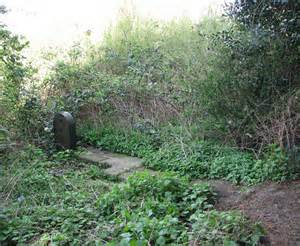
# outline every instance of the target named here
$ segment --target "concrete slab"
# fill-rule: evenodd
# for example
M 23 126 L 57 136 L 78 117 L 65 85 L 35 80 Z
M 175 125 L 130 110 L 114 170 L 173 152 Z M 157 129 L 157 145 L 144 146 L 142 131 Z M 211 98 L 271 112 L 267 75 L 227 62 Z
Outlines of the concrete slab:
M 86 151 L 81 154 L 80 155 L 80 159 L 87 161 L 92 161 L 90 162 L 98 163 L 102 165 L 105 164 L 105 167 L 104 172 L 109 175 L 113 175 L 118 176 L 122 174 L 127 173 L 133 170 L 140 169 L 138 170 L 143 170 L 142 161 L 142 159 L 121 154 L 113 153 L 106 151 L 101 150 L 94 148 L 88 148 Z

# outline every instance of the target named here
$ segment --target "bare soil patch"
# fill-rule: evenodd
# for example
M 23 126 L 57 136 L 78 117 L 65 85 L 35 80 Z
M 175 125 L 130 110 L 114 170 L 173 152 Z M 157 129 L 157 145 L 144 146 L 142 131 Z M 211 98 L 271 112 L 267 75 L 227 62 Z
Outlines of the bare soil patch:
M 265 244 L 283 246 L 300 246 L 300 180 L 281 183 L 268 182 L 257 186 L 248 188 L 246 187 L 235 186 L 225 181 L 209 181 L 218 193 L 219 197 L 216 207 L 220 210 L 226 210 L 239 209 L 248 217 L 255 222 L 260 221 L 268 232 L 267 239 L 262 243 Z

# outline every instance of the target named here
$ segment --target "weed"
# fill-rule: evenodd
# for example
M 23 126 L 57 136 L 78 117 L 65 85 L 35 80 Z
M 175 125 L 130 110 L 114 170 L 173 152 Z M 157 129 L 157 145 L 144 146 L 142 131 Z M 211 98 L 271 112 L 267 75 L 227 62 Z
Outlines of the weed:
M 140 157 L 144 159 L 144 165 L 151 169 L 163 171 L 172 171 L 184 176 L 185 175 L 195 179 L 196 178 L 225 179 L 237 184 L 253 184 L 269 180 L 278 181 L 282 181 L 293 177 L 291 172 L 288 168 L 288 160 L 284 152 L 279 148 L 275 146 L 271 146 L 265 153 L 264 157 L 260 159 L 256 159 L 254 155 L 248 152 L 244 152 L 215 142 L 200 140 L 173 138 L 169 136 L 166 138 L 149 135 L 138 131 L 130 131 L 126 132 L 120 129 L 107 128 L 104 127 L 100 130 L 95 129 L 83 133 L 85 141 L 94 144 L 98 147 L 131 155 Z
M 264 229 L 258 224 L 252 224 L 247 221 L 239 212 L 221 212 L 213 210 L 205 213 L 198 211 L 189 218 L 192 222 L 192 231 L 190 236 L 194 241 L 196 243 L 200 243 L 204 245 L 238 245 L 242 244 L 247 245 L 256 245 L 259 240 L 261 236 L 265 234 Z
M 212 226 L 210 220 L 215 201 L 216 195 L 208 184 L 203 183 L 191 184 L 188 178 L 179 176 L 173 173 L 160 173 L 156 175 L 152 175 L 146 172 L 136 173 L 129 177 L 125 183 L 113 184 L 107 179 L 103 180 L 102 169 L 89 163 L 80 163 L 76 158 L 76 153 L 68 151 L 59 152 L 49 158 L 40 150 L 31 146 L 25 150 L 21 151 L 18 156 L 10 154 L 6 158 L 1 173 L 1 195 L 5 201 L 0 211 L 0 242 L 7 243 L 30 244 L 42 245 L 46 244 L 73 245 L 91 244 L 124 245 L 158 245 L 181 244 L 186 245 L 194 239 L 198 229 L 199 221 L 208 225 L 206 229 L 208 237 L 202 238 L 204 242 L 214 242 L 211 235 L 217 230 L 223 233 L 224 238 L 229 238 L 235 242 L 242 242 L 249 244 L 250 237 L 253 242 L 255 237 L 259 238 L 260 233 L 242 216 L 229 220 L 225 217 L 224 213 L 214 212 L 214 216 L 220 217 L 220 224 Z M 240 226 L 242 229 L 237 236 L 232 236 L 231 232 Z M 3 185 L 8 180 L 14 184 L 10 186 Z M 224 240 L 219 235 L 218 240 Z
M 149 244 L 154 245 L 183 244 L 187 244 L 195 239 L 194 235 L 202 232 L 201 227 L 201 223 L 209 225 L 207 229 L 211 235 L 205 234 L 208 238 L 203 237 L 199 242 L 221 242 L 231 238 L 232 242 L 250 244 L 258 241 L 260 236 L 264 234 L 262 230 L 258 230 L 258 225 L 254 226 L 247 221 L 244 217 L 238 214 L 213 211 L 210 211 L 213 207 L 215 200 L 215 194 L 206 183 L 190 185 L 187 179 L 181 178 L 173 174 L 166 173 L 158 176 L 152 176 L 148 173 L 137 173 L 129 178 L 126 183 L 115 187 L 111 191 L 99 199 L 98 205 L 103 215 L 113 221 L 115 228 L 111 233 L 111 238 L 126 245 L 138 243 L 145 245 Z M 212 215 L 215 215 L 220 220 L 219 224 L 212 224 Z M 217 230 L 220 235 L 216 239 L 212 236 Z M 239 234 L 235 236 L 235 231 L 240 229 Z M 194 229 L 191 232 L 190 227 Z

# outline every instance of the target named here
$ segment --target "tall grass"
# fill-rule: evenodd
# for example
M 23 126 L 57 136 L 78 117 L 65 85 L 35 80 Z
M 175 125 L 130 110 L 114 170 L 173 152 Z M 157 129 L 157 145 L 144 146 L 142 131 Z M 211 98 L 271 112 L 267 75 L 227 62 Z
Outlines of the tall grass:
M 119 20 L 116 26 L 112 26 L 105 34 L 103 42 L 94 46 L 89 46 L 86 50 L 86 59 L 79 64 L 70 62 L 66 63 L 59 62 L 55 68 L 49 80 L 51 85 L 55 84 L 55 89 L 59 95 L 77 91 L 79 95 L 83 90 L 93 92 L 93 103 L 100 104 L 101 118 L 106 118 L 106 114 L 102 109 L 108 107 L 108 118 L 112 122 L 126 122 L 130 126 L 140 121 L 150 121 L 156 125 L 164 124 L 173 120 L 180 120 L 181 124 L 190 124 L 199 118 L 200 107 L 197 93 L 199 82 L 208 81 L 208 72 L 213 69 L 208 59 L 212 55 L 209 49 L 210 40 L 200 34 L 202 33 L 211 34 L 225 29 L 231 25 L 220 18 L 207 18 L 197 25 L 187 18 L 169 22 L 161 22 L 129 16 L 125 16 Z M 117 121 L 114 118 L 120 116 Z
M 298 116 L 295 109 L 298 105 L 295 99 L 297 91 L 291 76 L 287 77 L 281 72 L 283 67 L 293 68 L 293 57 L 287 61 L 278 58 L 285 52 L 279 35 L 275 40 L 270 39 L 268 31 L 261 29 L 249 29 L 229 18 L 216 16 L 204 18 L 200 23 L 194 23 L 187 18 L 168 22 L 164 22 L 127 15 L 119 19 L 118 23 L 107 30 L 102 41 L 96 45 L 90 45 L 84 49 L 74 46 L 68 62 L 60 61 L 54 68 L 47 81 L 50 86 L 64 109 L 72 111 L 79 120 L 79 127 L 91 121 L 95 127 L 103 125 L 113 125 L 118 128 L 132 129 L 138 124 L 151 125 L 157 128 L 167 125 L 180 125 L 186 134 L 195 138 L 220 140 L 245 149 L 253 149 L 260 155 L 271 144 L 275 143 L 283 149 L 292 149 L 298 144 L 297 129 Z M 290 79 L 289 83 L 282 84 L 282 81 Z M 288 101 L 290 102 L 287 109 L 284 105 Z

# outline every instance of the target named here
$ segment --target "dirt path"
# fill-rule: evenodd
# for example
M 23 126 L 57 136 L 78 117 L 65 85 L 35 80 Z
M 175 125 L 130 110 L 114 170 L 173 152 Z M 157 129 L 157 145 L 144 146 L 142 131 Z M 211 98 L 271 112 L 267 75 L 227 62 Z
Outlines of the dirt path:
M 244 214 L 255 222 L 258 221 L 262 222 L 268 233 L 268 240 L 264 245 L 293 246 L 300 246 L 300 180 L 295 181 L 278 184 L 279 183 L 267 183 L 259 185 L 255 187 L 249 188 L 235 186 L 225 181 L 210 181 L 211 184 L 219 194 L 219 199 L 216 207 L 221 210 L 226 210 L 237 209 L 241 210 Z

